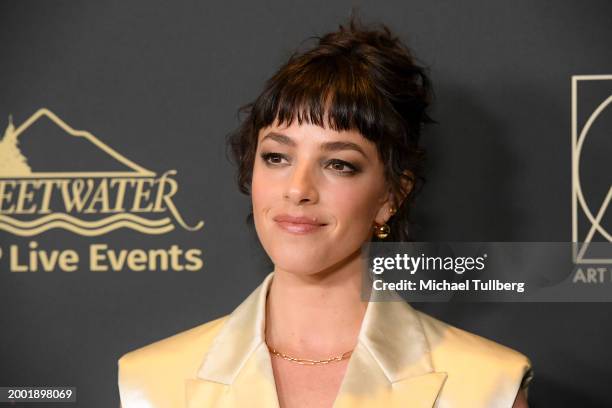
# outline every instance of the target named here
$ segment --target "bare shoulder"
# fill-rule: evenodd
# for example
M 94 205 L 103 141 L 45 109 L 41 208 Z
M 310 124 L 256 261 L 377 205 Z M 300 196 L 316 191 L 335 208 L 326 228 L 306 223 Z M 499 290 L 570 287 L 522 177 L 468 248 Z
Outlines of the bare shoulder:
M 513 404 L 512 408 L 529 408 L 527 398 L 527 393 L 525 389 L 521 389 L 517 394 L 516 398 Z

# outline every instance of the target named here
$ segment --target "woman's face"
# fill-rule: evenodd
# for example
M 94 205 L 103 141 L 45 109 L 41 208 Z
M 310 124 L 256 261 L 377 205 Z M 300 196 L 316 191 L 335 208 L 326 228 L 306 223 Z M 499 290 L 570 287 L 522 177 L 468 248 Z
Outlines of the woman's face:
M 313 274 L 323 271 L 353 255 L 372 236 L 374 223 L 383 224 L 390 217 L 391 197 L 384 176 L 384 167 L 378 156 L 376 145 L 364 137 L 357 131 L 337 131 L 305 123 L 300 126 L 295 119 L 291 126 L 278 127 L 277 123 L 260 130 L 252 177 L 252 199 L 255 227 L 261 243 L 277 269 L 300 274 Z

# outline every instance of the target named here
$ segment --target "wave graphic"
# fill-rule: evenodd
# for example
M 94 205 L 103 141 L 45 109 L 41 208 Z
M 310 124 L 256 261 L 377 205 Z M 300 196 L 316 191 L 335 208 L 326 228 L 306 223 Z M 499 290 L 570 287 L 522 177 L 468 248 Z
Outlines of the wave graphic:
M 128 213 L 116 214 L 103 219 L 91 221 L 85 221 L 63 213 L 53 213 L 35 220 L 27 221 L 17 220 L 4 215 L 0 215 L 0 229 L 16 235 L 28 237 L 42 233 L 54 228 L 59 228 L 67 230 L 71 232 L 85 236 L 98 236 L 115 230 L 121 228 L 130 228 L 139 232 L 147 234 L 160 234 L 167 233 L 175 228 L 169 217 L 164 218 L 157 220 L 152 220 Z

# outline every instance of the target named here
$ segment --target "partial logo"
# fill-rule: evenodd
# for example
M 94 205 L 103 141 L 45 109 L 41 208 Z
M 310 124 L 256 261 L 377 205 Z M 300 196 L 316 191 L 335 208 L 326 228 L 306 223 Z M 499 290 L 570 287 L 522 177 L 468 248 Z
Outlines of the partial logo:
M 42 108 L 18 126 L 10 119 L 0 143 L 0 229 L 15 235 L 28 237 L 40 234 L 51 229 L 62 229 L 84 236 L 98 236 L 122 228 L 132 229 L 144 234 L 162 234 L 172 231 L 177 225 L 191 232 L 203 228 L 203 220 L 188 226 L 172 199 L 179 190 L 179 184 L 173 177 L 177 174 L 176 170 L 169 170 L 160 175 L 130 160 L 87 131 L 74 129 L 48 109 Z
M 611 207 L 612 195 L 612 174 L 611 170 L 612 158 L 612 75 L 577 75 L 572 77 L 572 225 L 573 255 L 575 264 L 612 264 L 612 258 L 609 251 L 597 251 L 603 244 L 597 245 L 598 242 L 612 243 L 612 211 Z M 610 248 L 608 244 L 602 248 Z

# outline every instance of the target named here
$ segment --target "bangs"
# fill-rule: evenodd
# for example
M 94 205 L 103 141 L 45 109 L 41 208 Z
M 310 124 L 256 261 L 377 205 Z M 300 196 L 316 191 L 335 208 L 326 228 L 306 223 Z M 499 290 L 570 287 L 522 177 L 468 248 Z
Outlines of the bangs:
M 299 124 L 306 123 L 338 131 L 357 130 L 368 139 L 373 140 L 379 139 L 384 133 L 384 123 L 388 123 L 389 109 L 369 75 L 364 65 L 341 55 L 329 56 L 330 55 L 307 60 L 306 64 L 296 61 L 270 79 L 263 94 L 255 103 L 252 110 L 255 128 L 260 129 L 271 125 L 277 120 L 280 125 L 291 125 L 295 119 Z

